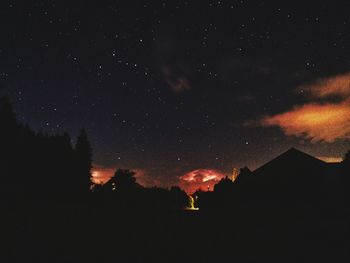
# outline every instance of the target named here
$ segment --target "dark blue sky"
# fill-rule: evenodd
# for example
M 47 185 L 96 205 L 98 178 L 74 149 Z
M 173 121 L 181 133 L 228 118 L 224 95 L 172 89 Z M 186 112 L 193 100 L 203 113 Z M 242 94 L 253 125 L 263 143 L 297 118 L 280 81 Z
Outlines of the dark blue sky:
M 350 38 L 349 34 L 350 8 L 348 1 L 275 1 L 196 1 L 1 1 L 0 16 L 0 81 L 1 93 L 10 95 L 19 118 L 36 130 L 51 133 L 68 131 L 74 139 L 81 127 L 86 128 L 94 149 L 94 163 L 106 167 L 119 167 L 144 170 L 149 176 L 167 184 L 177 183 L 177 176 L 199 168 L 209 168 L 228 173 L 235 167 L 248 166 L 254 168 L 293 145 L 317 156 L 339 157 L 350 147 L 347 135 L 329 139 L 317 138 L 306 129 L 304 134 L 289 134 L 284 126 L 279 127 L 256 124 L 265 117 L 277 115 L 310 102 L 310 94 L 297 92 L 301 85 L 311 85 L 323 79 L 332 81 L 338 76 L 346 78 L 350 68 Z M 342 100 L 332 98 L 331 103 L 338 103 Z M 318 99 L 314 103 L 327 103 Z

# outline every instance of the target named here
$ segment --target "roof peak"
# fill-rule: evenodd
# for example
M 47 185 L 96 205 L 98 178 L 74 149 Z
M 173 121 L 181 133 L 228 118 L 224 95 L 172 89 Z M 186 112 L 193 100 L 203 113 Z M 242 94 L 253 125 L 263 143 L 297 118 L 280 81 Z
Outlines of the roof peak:
M 310 157 L 314 159 L 320 160 L 318 158 L 314 157 L 315 156 L 309 154 L 294 147 L 292 147 L 286 151 L 278 156 L 276 157 L 282 156 L 286 154 L 298 154 Z
M 294 147 L 289 148 L 286 152 L 293 151 L 302 152 L 302 151 Z
M 291 147 L 291 148 L 279 155 L 263 165 L 258 168 L 253 172 L 255 172 L 270 166 L 272 164 L 277 163 L 282 160 L 290 160 L 290 161 L 303 159 L 312 160 L 321 164 L 321 163 L 325 163 L 324 161 L 320 160 L 317 158 L 294 147 Z

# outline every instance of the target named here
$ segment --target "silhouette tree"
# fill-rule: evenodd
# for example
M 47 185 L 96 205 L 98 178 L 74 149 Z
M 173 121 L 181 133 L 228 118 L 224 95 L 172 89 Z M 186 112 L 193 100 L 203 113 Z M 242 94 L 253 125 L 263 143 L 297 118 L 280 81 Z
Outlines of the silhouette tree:
M 88 192 L 90 188 L 91 184 L 91 179 L 92 157 L 92 149 L 88 140 L 86 132 L 83 128 L 79 134 L 75 148 L 76 159 L 77 167 L 77 179 L 76 183 L 79 185 L 77 187 L 83 192 Z
M 0 116 L 1 122 L 7 125 L 8 126 L 4 126 L 1 130 L 7 130 L 10 128 L 12 129 L 16 127 L 17 125 L 17 123 L 16 118 L 11 105 L 10 101 L 8 97 L 1 97 L 0 100 Z
M 233 188 L 234 183 L 226 176 L 226 177 L 220 180 L 220 182 L 215 185 L 214 186 L 214 192 L 217 193 L 226 193 L 232 190 Z
M 20 152 L 17 150 L 18 146 L 17 138 L 18 132 L 18 127 L 14 113 L 10 102 L 7 97 L 2 97 L 0 100 L 0 121 L 1 125 L 0 132 L 0 154 L 1 180 L 4 190 L 14 189 L 17 182 L 16 176 L 13 175 L 13 168 L 19 168 L 16 165 L 16 153 Z
M 135 172 L 128 169 L 117 169 L 114 175 L 110 180 L 109 183 L 114 189 L 111 190 L 125 191 L 132 190 L 139 188 L 140 188 L 140 185 L 136 182 L 136 178 L 135 177 L 136 173 Z
M 190 203 L 190 201 L 189 197 L 180 187 L 176 186 L 172 186 L 170 190 L 170 194 L 171 198 L 172 207 L 178 209 L 183 209 L 189 207 Z
M 26 198 L 59 200 L 64 197 L 69 198 L 79 189 L 89 189 L 89 175 L 91 167 L 91 149 L 84 132 L 79 138 L 75 152 L 72 147 L 71 140 L 68 134 L 60 135 L 52 135 L 36 133 L 30 129 L 28 125 L 18 123 L 8 97 L 0 98 L 0 121 L 1 125 L 0 134 L 0 153 L 1 181 L 4 187 L 1 191 L 9 196 L 14 196 L 19 199 L 26 196 Z M 61 183 L 56 179 L 62 177 L 69 178 Z

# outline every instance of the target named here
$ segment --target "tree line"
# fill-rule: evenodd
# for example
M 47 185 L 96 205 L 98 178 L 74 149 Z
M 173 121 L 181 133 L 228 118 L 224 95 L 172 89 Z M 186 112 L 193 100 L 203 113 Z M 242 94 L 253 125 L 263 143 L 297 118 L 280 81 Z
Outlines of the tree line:
M 32 131 L 29 126 L 18 122 L 10 101 L 6 96 L 0 99 L 0 119 L 1 123 L 0 136 L 0 172 L 2 188 L 0 192 L 4 198 L 11 200 L 15 199 L 54 200 L 95 200 L 99 202 L 112 202 L 116 205 L 165 209 L 183 209 L 188 206 L 189 198 L 183 190 L 176 186 L 166 189 L 156 187 L 146 188 L 136 182 L 135 173 L 129 170 L 118 169 L 109 182 L 104 185 L 93 184 L 91 180 L 92 158 L 92 149 L 86 131 L 82 128 L 74 146 L 68 133 L 52 135 Z
M 2 190 L 0 192 L 11 199 L 21 198 L 48 199 L 65 199 L 74 197 L 78 198 L 86 196 L 89 192 L 92 161 L 92 150 L 86 134 L 85 130 L 81 130 L 74 146 L 70 137 L 67 133 L 54 135 L 50 135 L 39 132 L 35 132 L 25 125 L 18 122 L 9 100 L 6 96 L 0 99 L 0 118 L 1 122 L 0 137 L 0 159 Z

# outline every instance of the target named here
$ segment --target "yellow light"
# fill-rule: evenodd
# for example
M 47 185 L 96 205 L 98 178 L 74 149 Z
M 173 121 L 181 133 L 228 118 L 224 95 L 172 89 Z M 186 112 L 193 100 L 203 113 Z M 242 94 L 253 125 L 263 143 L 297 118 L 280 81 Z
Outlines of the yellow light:
M 196 211 L 200 209 L 195 207 L 194 206 L 194 198 L 191 196 L 189 196 L 190 206 L 185 209 L 187 210 Z

